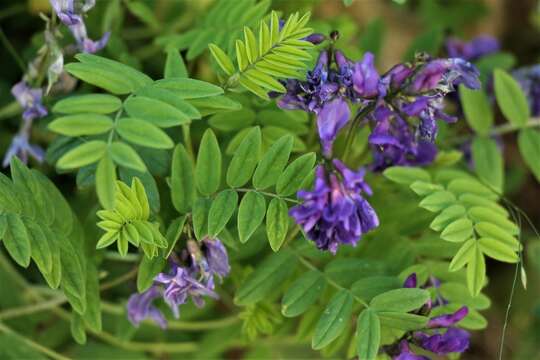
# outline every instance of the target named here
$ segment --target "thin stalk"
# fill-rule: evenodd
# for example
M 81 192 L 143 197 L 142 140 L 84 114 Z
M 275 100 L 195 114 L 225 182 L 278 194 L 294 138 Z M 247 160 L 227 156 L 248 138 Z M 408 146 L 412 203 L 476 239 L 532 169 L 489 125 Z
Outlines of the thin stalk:
M 107 282 L 102 283 L 99 288 L 101 292 L 102 291 L 115 287 L 136 276 L 137 274 L 138 268 L 137 266 L 133 267 L 130 271 L 115 278 Z
M 12 308 L 10 308 L 4 311 L 0 312 L 0 321 L 3 320 L 19 317 L 36 313 L 37 312 L 48 310 L 63 304 L 68 300 L 64 296 L 60 296 L 50 300 L 36 304 Z
M 263 191 L 253 189 L 243 188 L 239 188 L 235 190 L 239 192 L 249 192 L 251 191 L 256 192 L 262 195 L 264 195 L 270 197 L 282 199 L 286 201 L 298 204 L 301 202 L 295 199 L 284 197 L 279 196 L 279 195 Z
M 26 71 L 26 65 L 18 54 L 13 46 L 3 31 L 1 27 L 0 28 L 0 40 L 4 46 L 8 51 L 22 71 L 24 74 Z

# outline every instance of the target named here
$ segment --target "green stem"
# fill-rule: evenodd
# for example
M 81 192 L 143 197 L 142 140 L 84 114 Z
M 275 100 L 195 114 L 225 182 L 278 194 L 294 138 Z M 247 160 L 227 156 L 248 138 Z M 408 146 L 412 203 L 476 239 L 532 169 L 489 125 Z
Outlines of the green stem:
M 195 162 L 195 158 L 192 141 L 191 139 L 190 126 L 189 124 L 184 124 L 186 125 L 182 125 L 182 130 L 183 134 L 184 144 L 188 153 L 188 154 L 193 162 L 194 164 Z
M 22 71 L 24 74 L 27 70 L 25 64 L 21 58 L 17 53 L 15 49 L 3 31 L 1 27 L 0 28 L 0 40 L 4 45 L 4 46 L 8 51 Z
M 55 360 L 69 360 L 70 358 L 64 356 L 46 347 L 41 345 L 22 335 L 14 331 L 0 322 L 0 333 L 4 333 L 8 334 L 17 338 L 31 348 L 40 352 Z
M 540 127 L 540 118 L 531 118 L 526 124 L 522 126 L 509 123 L 495 127 L 490 134 L 495 135 L 501 135 L 519 130 L 523 128 Z
M 50 309 L 61 305 L 67 301 L 64 296 L 60 296 L 50 300 L 36 304 L 7 309 L 7 310 L 0 312 L 0 321 L 8 319 L 32 314 L 38 312 Z
M 279 196 L 279 195 L 263 191 L 253 189 L 241 188 L 237 188 L 236 191 L 241 192 L 251 192 L 251 191 L 270 197 L 282 199 L 286 201 L 298 204 L 301 202 L 295 199 L 284 197 Z
M 138 271 L 138 267 L 136 266 L 128 272 L 117 277 L 107 282 L 101 284 L 99 289 L 102 291 L 109 289 L 121 284 L 130 279 L 136 276 Z

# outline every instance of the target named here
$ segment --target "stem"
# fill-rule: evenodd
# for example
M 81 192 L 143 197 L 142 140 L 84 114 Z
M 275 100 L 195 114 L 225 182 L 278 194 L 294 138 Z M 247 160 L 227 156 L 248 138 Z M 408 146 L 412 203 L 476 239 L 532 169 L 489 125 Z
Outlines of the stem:
M 0 28 L 0 40 L 4 45 L 4 46 L 8 51 L 22 71 L 24 73 L 26 72 L 26 68 L 25 64 L 18 54 L 17 53 L 15 49 L 3 31 L 1 27 Z
M 28 346 L 42 353 L 55 360 L 70 360 L 70 358 L 64 356 L 58 353 L 53 350 L 41 345 L 22 335 L 14 331 L 0 322 L 0 333 L 5 333 L 17 338 Z
M 0 312 L 0 321 L 3 320 L 32 314 L 38 312 L 46 310 L 59 306 L 66 302 L 67 300 L 64 296 L 60 296 L 50 300 L 36 304 L 31 305 L 12 308 L 8 309 L 4 311 Z
M 235 190 L 239 192 L 251 192 L 251 191 L 270 197 L 281 199 L 294 203 L 298 204 L 301 202 L 295 199 L 284 197 L 279 196 L 279 195 L 263 191 L 261 191 L 253 189 L 241 188 L 239 188 Z
M 114 287 L 123 283 L 127 280 L 131 279 L 132 278 L 137 274 L 138 268 L 136 265 L 135 267 L 128 272 L 100 285 L 100 291 L 103 291 Z
M 371 111 L 375 106 L 375 104 L 369 104 L 363 109 L 359 112 L 357 114 L 351 123 L 351 125 L 348 135 L 347 133 L 346 141 L 342 158 L 346 162 L 348 158 L 350 153 L 353 153 L 349 149 L 353 142 L 354 138 L 356 134 L 356 130 L 359 121 Z
M 195 162 L 195 158 L 192 141 L 191 138 L 190 129 L 190 125 L 188 124 L 184 124 L 186 125 L 182 125 L 184 144 L 188 153 L 188 154 L 193 162 L 194 164 Z
M 526 124 L 521 126 L 509 123 L 498 126 L 493 129 L 491 133 L 493 135 L 501 135 L 519 130 L 523 128 L 536 127 L 540 127 L 540 118 L 531 118 Z

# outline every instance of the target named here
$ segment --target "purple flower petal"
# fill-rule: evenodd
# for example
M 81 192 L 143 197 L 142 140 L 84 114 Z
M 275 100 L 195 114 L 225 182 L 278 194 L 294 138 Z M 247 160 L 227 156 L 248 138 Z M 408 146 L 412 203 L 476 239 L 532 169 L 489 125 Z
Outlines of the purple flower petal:
M 332 145 L 339 131 L 345 126 L 349 119 L 350 115 L 350 109 L 346 101 L 338 97 L 332 101 L 324 105 L 317 117 L 317 123 L 320 137 L 323 147 L 323 151 L 327 156 L 331 154 L 332 149 Z

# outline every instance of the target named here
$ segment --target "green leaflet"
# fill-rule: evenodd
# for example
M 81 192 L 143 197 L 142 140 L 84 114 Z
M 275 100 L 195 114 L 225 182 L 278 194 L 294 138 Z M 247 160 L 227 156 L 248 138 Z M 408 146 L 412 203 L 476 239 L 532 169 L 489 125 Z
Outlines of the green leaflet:
M 380 320 L 376 312 L 369 308 L 367 308 L 361 312 L 357 320 L 356 331 L 356 344 L 358 359 L 373 360 L 377 355 L 381 338 L 381 327 Z
M 487 96 L 483 90 L 471 90 L 460 84 L 459 89 L 459 96 L 467 122 L 479 135 L 488 136 L 494 121 L 494 116 Z
M 95 135 L 105 133 L 112 129 L 113 123 L 110 117 L 104 115 L 87 113 L 80 113 L 78 114 L 70 115 L 57 118 L 48 125 L 48 128 L 52 131 L 64 135 L 74 137 L 86 135 Z
M 245 108 L 240 110 L 220 113 L 213 115 L 208 121 L 210 125 L 215 129 L 222 131 L 227 132 L 235 131 L 243 129 L 251 125 L 259 115 L 260 114 L 256 114 L 252 109 Z
M 124 103 L 124 107 L 128 115 L 135 118 L 139 118 L 147 121 L 159 127 L 166 128 L 190 123 L 190 117 L 179 108 L 159 99 L 138 95 L 140 96 L 130 97 Z M 186 107 L 191 105 L 185 103 Z
M 328 345 L 340 335 L 348 324 L 348 321 L 351 316 L 353 304 L 353 298 L 348 290 L 343 289 L 339 291 L 333 296 L 318 322 L 315 329 L 315 332 L 312 338 L 312 349 L 317 350 L 322 349 Z
M 83 316 L 84 322 L 94 331 L 101 331 L 102 329 L 101 304 L 98 274 L 96 266 L 91 260 L 86 265 L 86 310 Z
M 383 175 L 390 180 L 399 184 L 411 185 L 413 182 L 418 181 L 431 182 L 431 177 L 428 172 L 422 169 L 413 167 L 407 167 L 395 166 L 387 169 L 383 172 Z
M 396 277 L 392 276 L 371 276 L 359 280 L 354 283 L 351 288 L 351 292 L 356 296 L 366 301 L 370 301 L 376 296 L 391 290 L 400 288 L 402 285 L 402 281 Z
M 494 259 L 505 262 L 511 263 L 515 263 L 519 261 L 519 256 L 513 248 L 509 245 L 497 239 L 483 237 L 478 240 L 478 245 L 482 253 Z
M 71 96 L 56 102 L 52 109 L 52 111 L 56 113 L 69 114 L 89 113 L 102 114 L 108 114 L 117 111 L 123 105 L 120 99 L 114 96 L 106 94 L 88 94 L 84 95 Z
M 64 237 L 60 239 L 59 245 L 61 254 L 62 273 L 61 286 L 70 304 L 76 312 L 82 315 L 86 310 L 86 282 L 83 264 L 80 259 L 75 249 L 67 239 Z
M 213 57 L 224 72 L 229 76 L 233 74 L 235 70 L 232 61 L 224 51 L 214 44 L 210 44 L 209 47 Z
M 325 280 L 323 274 L 317 270 L 313 270 L 304 274 L 295 281 L 286 291 L 281 304 L 281 311 L 284 316 L 289 317 L 295 317 L 305 312 L 309 307 L 315 303 L 324 290 L 325 284 Z
M 224 92 L 221 87 L 199 80 L 187 78 L 168 78 L 166 79 L 158 80 L 152 85 L 158 88 L 169 90 L 182 99 L 195 99 L 211 97 L 222 95 Z
M 489 138 L 479 138 L 474 139 L 472 146 L 472 155 L 475 166 L 475 170 L 479 177 L 481 179 L 499 192 L 503 193 L 504 183 L 504 161 L 501 153 L 495 141 Z
M 164 78 L 187 78 L 188 76 L 187 70 L 184 62 L 182 57 L 177 48 L 173 47 L 168 47 L 166 51 L 167 55 L 164 71 Z
M 275 184 L 287 164 L 293 144 L 293 137 L 289 135 L 290 136 L 285 136 L 280 139 L 273 145 L 270 148 L 262 158 L 257 167 L 253 176 L 253 185 L 258 189 L 265 189 Z
M 208 215 L 211 204 L 211 200 L 203 198 L 199 198 L 193 203 L 192 215 L 193 229 L 196 237 L 199 241 L 208 234 Z
M 195 170 L 195 182 L 200 193 L 207 196 L 216 192 L 219 187 L 221 179 L 221 151 L 216 137 L 212 130 L 208 128 L 205 132 L 201 141 L 197 158 Z
M 451 205 L 456 201 L 456 197 L 451 192 L 445 191 L 437 191 L 425 197 L 420 203 L 419 206 L 429 211 L 433 212 L 437 212 L 446 208 Z
M 407 313 L 387 311 L 382 311 L 377 313 L 381 321 L 382 326 L 400 330 L 405 331 L 420 329 L 425 327 L 428 321 L 428 317 Z
M 193 203 L 195 193 L 194 188 L 193 165 L 183 145 L 178 143 L 173 153 L 171 169 L 171 196 L 173 204 L 176 210 L 181 213 L 185 213 L 189 212 Z
M 123 142 L 115 141 L 110 144 L 109 149 L 109 153 L 112 159 L 117 165 L 132 169 L 141 172 L 146 172 L 147 170 L 146 166 L 144 162 L 135 150 L 129 145 Z
M 540 164 L 538 160 L 540 157 L 540 134 L 538 131 L 530 129 L 522 129 L 518 135 L 518 143 L 520 152 L 525 162 L 534 175 L 539 182 L 540 180 Z
M 470 238 L 473 234 L 473 223 L 467 218 L 462 218 L 457 220 L 456 220 L 451 223 L 442 231 L 441 236 L 442 239 L 453 242 L 461 242 L 466 240 Z
M 401 312 L 406 313 L 420 308 L 428 301 L 430 296 L 428 291 L 415 288 L 403 288 L 399 289 L 394 289 L 376 296 L 370 301 L 370 308 L 377 311 L 382 311 Z
M 185 215 L 179 217 L 172 221 L 168 228 L 166 233 L 166 237 L 168 244 L 167 250 L 165 252 L 163 258 L 168 258 L 174 250 L 175 246 L 181 235 L 184 229 L 184 226 L 187 218 Z
M 459 270 L 467 264 L 471 260 L 472 256 L 474 256 L 476 240 L 471 238 L 465 242 L 461 246 L 457 252 L 454 256 L 449 266 L 449 271 L 455 271 Z
M 268 295 L 276 290 L 294 269 L 297 263 L 295 255 L 288 250 L 285 249 L 277 253 L 272 254 L 257 266 L 253 273 L 251 273 L 238 290 L 235 297 L 235 303 L 239 305 L 248 305 L 256 303 L 262 300 Z
M 233 190 L 224 190 L 219 193 L 213 201 L 208 213 L 208 234 L 212 237 L 216 237 L 222 231 L 236 210 L 238 202 L 238 194 Z
M 95 180 L 96 192 L 99 200 L 102 206 L 106 209 L 112 209 L 114 206 L 115 192 L 116 172 L 116 168 L 110 156 L 106 154 L 99 162 L 96 171 Z
M 261 144 L 261 133 L 259 127 L 254 127 L 245 137 L 235 152 L 233 157 L 228 167 L 226 179 L 228 185 L 235 188 L 240 187 L 247 183 L 251 177 L 259 159 Z
M 266 217 L 266 229 L 268 240 L 273 251 L 278 251 L 283 243 L 287 234 L 289 223 L 288 208 L 286 203 L 283 199 L 273 198 L 268 207 Z
M 485 282 L 486 269 L 485 268 L 485 259 L 483 254 L 478 244 L 479 243 L 475 243 L 473 252 L 467 266 L 467 270 L 466 274 L 467 278 L 467 283 L 470 293 L 475 296 L 479 294 Z
M 56 166 L 60 169 L 73 169 L 82 167 L 96 162 L 104 156 L 108 145 L 104 141 L 98 140 L 91 140 L 80 145 L 66 153 L 58 161 Z
M 499 69 L 495 69 L 494 74 L 494 86 L 497 102 L 506 119 L 514 125 L 519 126 L 523 126 L 528 122 L 530 115 L 530 111 L 528 103 L 524 93 L 520 86 L 513 77 L 503 70 Z
M 167 149 L 172 148 L 174 144 L 167 134 L 162 130 L 150 123 L 140 119 L 134 118 L 122 118 L 118 120 L 116 130 L 121 137 L 128 141 L 138 145 L 159 149 Z
M 254 191 L 250 191 L 245 194 L 240 203 L 237 223 L 240 242 L 244 243 L 248 241 L 251 236 L 263 221 L 266 210 L 266 201 L 262 195 Z
M 276 186 L 276 193 L 282 196 L 288 196 L 293 194 L 300 189 L 305 180 L 311 173 L 316 160 L 316 155 L 313 153 L 309 153 L 301 156 L 296 159 L 288 165 L 278 179 Z
M 15 262 L 21 266 L 25 267 L 29 266 L 31 254 L 31 245 L 29 236 L 22 220 L 16 214 L 7 213 L 5 218 L 7 225 L 4 232 L 3 243 L 6 249 Z

